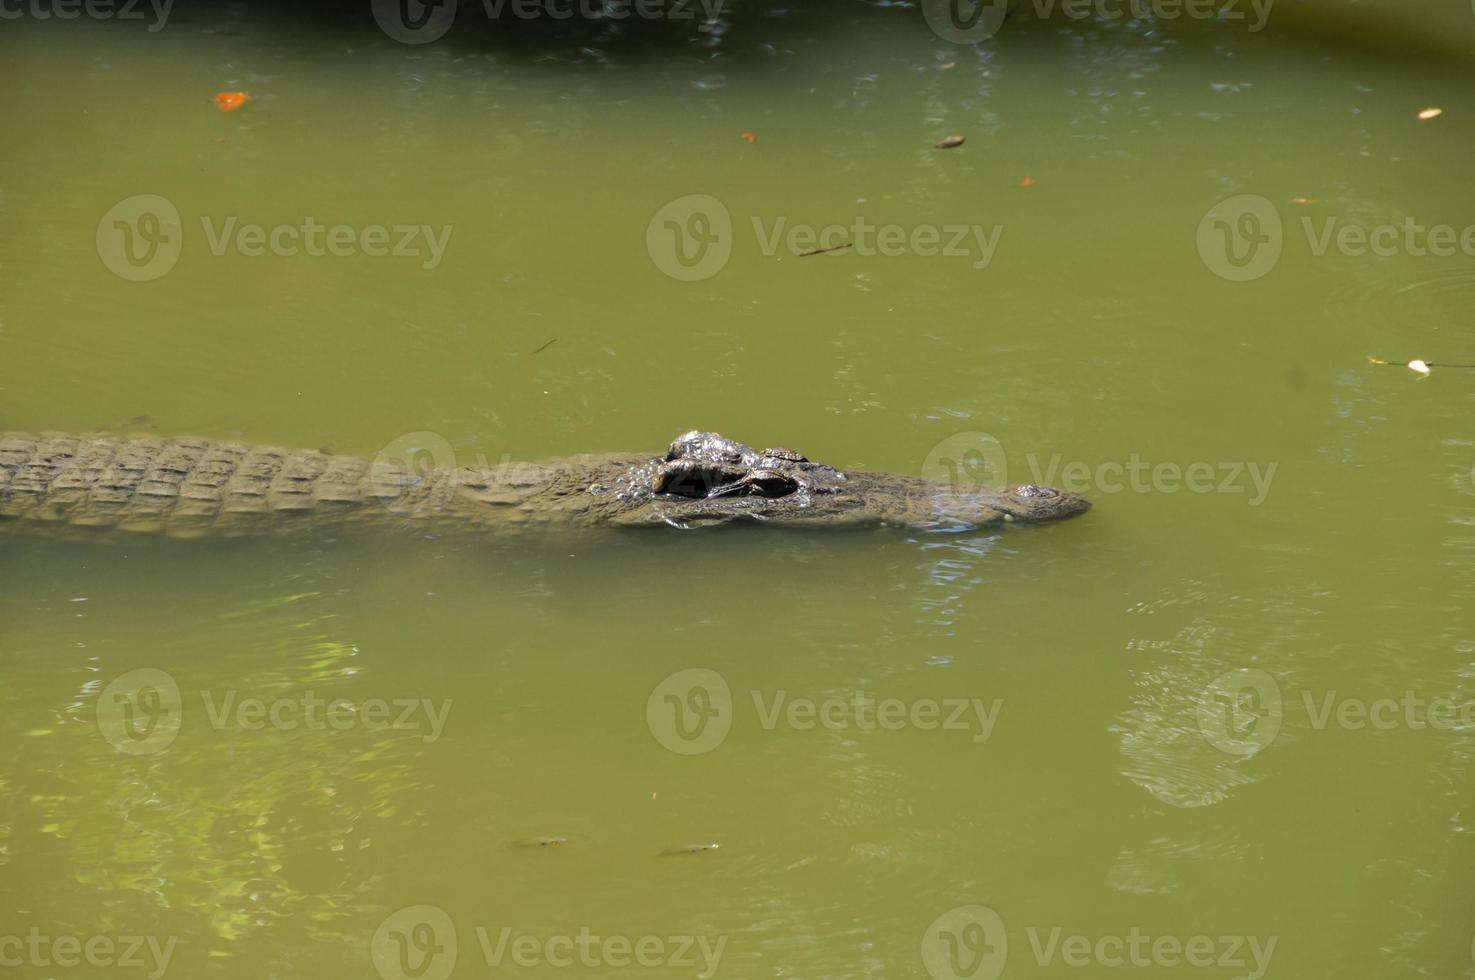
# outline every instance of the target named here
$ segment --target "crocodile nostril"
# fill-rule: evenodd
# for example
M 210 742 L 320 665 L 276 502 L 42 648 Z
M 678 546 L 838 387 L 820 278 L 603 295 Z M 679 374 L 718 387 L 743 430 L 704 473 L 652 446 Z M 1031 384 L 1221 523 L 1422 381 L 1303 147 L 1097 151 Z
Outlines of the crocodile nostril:
M 1055 497 L 1059 495 L 1055 489 L 1032 484 L 1018 486 L 1015 491 L 1015 495 L 1019 497 Z

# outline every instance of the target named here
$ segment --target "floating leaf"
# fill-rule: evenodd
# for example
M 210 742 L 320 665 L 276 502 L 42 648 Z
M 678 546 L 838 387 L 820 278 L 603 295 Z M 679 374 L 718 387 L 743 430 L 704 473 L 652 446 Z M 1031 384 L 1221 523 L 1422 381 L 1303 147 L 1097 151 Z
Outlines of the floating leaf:
M 1417 114 L 1417 119 L 1425 121 L 1439 117 L 1443 112 L 1442 108 L 1434 107 L 1426 107 Z
M 957 147 L 963 145 L 965 141 L 965 137 L 961 135 L 950 135 L 936 142 L 933 147 L 940 149 L 948 149 Z
M 216 93 L 211 99 L 220 111 L 225 112 L 234 111 L 251 99 L 251 96 L 246 93 L 238 91 Z

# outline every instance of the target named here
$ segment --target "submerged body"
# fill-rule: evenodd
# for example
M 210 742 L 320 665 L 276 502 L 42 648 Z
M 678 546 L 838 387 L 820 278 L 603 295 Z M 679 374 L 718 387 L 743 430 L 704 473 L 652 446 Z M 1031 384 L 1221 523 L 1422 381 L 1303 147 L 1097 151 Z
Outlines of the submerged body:
M 1043 523 L 1075 516 L 1090 507 L 1079 495 L 1032 485 L 1009 488 L 958 488 L 916 477 L 835 469 L 785 449 L 757 450 L 715 434 L 692 431 L 678 438 L 663 456 L 632 454 L 584 455 L 540 462 L 418 470 L 410 460 L 364 458 L 181 438 L 0 433 L 0 526 L 18 521 L 30 526 L 100 527 L 192 537 L 341 524 L 417 524 L 503 529 L 560 524 L 576 527 L 666 526 L 688 528 L 745 519 L 809 526 L 876 524 L 951 529 L 990 526 L 1007 522 Z

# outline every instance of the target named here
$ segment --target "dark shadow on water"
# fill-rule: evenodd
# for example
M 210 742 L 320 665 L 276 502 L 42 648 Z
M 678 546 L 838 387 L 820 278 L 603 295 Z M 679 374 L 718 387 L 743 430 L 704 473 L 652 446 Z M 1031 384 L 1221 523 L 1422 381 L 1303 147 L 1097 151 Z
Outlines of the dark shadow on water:
M 165 29 L 275 43 L 416 53 L 433 52 L 559 63 L 592 63 L 611 67 L 663 60 L 721 61 L 735 68 L 763 68 L 778 54 L 825 57 L 825 39 L 857 31 L 935 40 L 938 51 L 963 57 L 998 49 L 1085 45 L 1108 59 L 1120 45 L 1180 45 L 1195 57 L 1222 60 L 1230 56 L 1221 45 L 1282 41 L 1304 49 L 1307 58 L 1343 57 L 1365 61 L 1427 66 L 1432 62 L 1471 60 L 1470 35 L 1449 31 L 1447 22 L 1390 2 L 1360 3 L 1344 0 L 1253 7 L 1249 0 L 1222 0 L 1215 7 L 1244 13 L 1243 19 L 1172 16 L 1066 16 L 1060 0 L 1009 0 L 1010 14 L 996 34 L 974 45 L 955 44 L 931 34 L 921 1 L 855 0 L 688 0 L 612 3 L 601 0 L 450 0 L 427 7 L 414 0 L 329 0 L 322 2 L 210 0 L 171 7 Z M 1090 7 L 1108 12 L 1155 6 L 1144 0 L 1094 0 Z M 112 26 L 133 32 L 139 25 L 113 20 Z M 1263 20 L 1252 34 L 1246 31 L 1262 9 Z M 1159 6 L 1177 11 L 1177 3 L 1161 0 Z

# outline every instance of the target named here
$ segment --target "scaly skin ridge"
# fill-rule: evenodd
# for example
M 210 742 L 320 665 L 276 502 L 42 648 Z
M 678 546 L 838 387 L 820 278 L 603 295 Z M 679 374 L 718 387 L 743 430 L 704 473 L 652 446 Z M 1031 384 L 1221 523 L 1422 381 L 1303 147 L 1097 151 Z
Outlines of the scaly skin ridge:
M 808 525 L 871 523 L 985 526 L 1011 519 L 1041 523 L 1081 513 L 1090 505 L 1076 496 L 1052 491 L 1048 503 L 1011 489 L 960 491 L 915 477 L 839 471 L 785 450 L 756 451 L 712 433 L 689 433 L 679 438 L 664 457 L 635 454 L 587 455 L 543 462 L 417 470 L 406 461 L 364 458 L 188 438 L 0 432 L 0 524 L 17 518 L 31 525 L 110 528 L 193 537 L 348 523 L 519 527 L 557 523 L 575 526 L 700 525 L 744 518 Z

